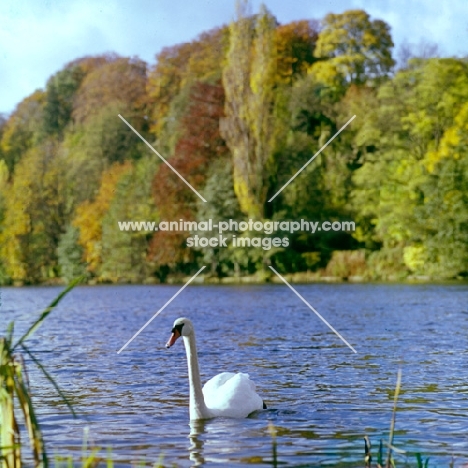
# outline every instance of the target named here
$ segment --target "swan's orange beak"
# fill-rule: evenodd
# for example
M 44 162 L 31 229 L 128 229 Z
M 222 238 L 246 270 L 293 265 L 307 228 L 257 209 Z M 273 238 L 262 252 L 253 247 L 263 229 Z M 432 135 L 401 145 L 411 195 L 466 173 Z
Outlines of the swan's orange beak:
M 173 346 L 177 339 L 181 336 L 179 331 L 177 329 L 173 329 L 171 336 L 166 344 L 166 348 L 171 348 L 169 347 Z

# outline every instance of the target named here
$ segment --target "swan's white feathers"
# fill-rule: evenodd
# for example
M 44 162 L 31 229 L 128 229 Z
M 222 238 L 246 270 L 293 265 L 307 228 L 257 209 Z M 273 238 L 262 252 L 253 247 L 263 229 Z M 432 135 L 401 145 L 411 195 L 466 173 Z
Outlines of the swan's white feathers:
M 183 337 L 186 350 L 189 373 L 190 397 L 190 419 L 207 419 L 218 416 L 237 418 L 245 418 L 254 411 L 263 409 L 263 401 L 256 392 L 256 386 L 249 378 L 248 374 L 225 372 L 217 375 L 207 382 L 202 388 L 199 370 L 194 328 L 192 322 L 186 318 L 179 318 L 174 323 L 173 333 L 166 346 L 171 347 L 179 336 Z
M 223 372 L 215 376 L 205 383 L 203 387 L 203 392 L 206 398 L 217 392 L 219 388 L 223 386 L 227 381 L 237 374 L 230 372 Z
M 224 372 L 210 379 L 203 387 L 203 392 L 206 406 L 214 415 L 237 418 L 242 418 L 247 417 L 250 413 L 263 408 L 263 401 L 256 392 L 256 387 L 254 382 L 250 380 L 248 374 L 238 373 Z

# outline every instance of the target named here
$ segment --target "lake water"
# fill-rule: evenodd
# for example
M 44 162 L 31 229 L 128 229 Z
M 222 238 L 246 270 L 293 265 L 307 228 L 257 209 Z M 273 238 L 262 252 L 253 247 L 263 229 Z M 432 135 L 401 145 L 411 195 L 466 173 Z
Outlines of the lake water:
M 74 420 L 49 384 L 30 363 L 29 372 L 35 401 L 50 456 L 71 453 L 79 459 L 85 430 L 91 443 L 106 450 L 110 446 L 118 467 L 144 460 L 156 462 L 162 453 L 166 466 L 190 467 L 272 466 L 272 441 L 267 427 L 270 420 L 277 429 L 278 463 L 290 467 L 335 466 L 344 467 L 363 466 L 364 447 L 363 436 L 367 434 L 373 443 L 374 461 L 379 439 L 388 437 L 396 378 L 400 365 L 403 374 L 394 445 L 409 453 L 395 456 L 398 463 L 413 462 L 415 451 L 430 457 L 430 466 L 448 466 L 453 457 L 456 467 L 468 462 L 468 285 L 328 285 L 316 284 L 294 286 L 357 350 L 355 355 L 285 286 L 189 286 L 118 356 L 117 351 L 181 286 L 114 286 L 80 287 L 71 292 L 35 334 L 28 343 L 71 400 L 79 416 Z M 269 408 L 243 420 L 216 419 L 189 425 L 187 365 L 182 340 L 169 350 L 164 348 L 174 321 L 180 315 L 191 318 L 195 326 L 203 382 L 222 371 L 239 371 L 249 373 Z M 17 337 L 62 288 L 50 287 L 1 289 L 0 332 L 12 318 L 16 320 Z

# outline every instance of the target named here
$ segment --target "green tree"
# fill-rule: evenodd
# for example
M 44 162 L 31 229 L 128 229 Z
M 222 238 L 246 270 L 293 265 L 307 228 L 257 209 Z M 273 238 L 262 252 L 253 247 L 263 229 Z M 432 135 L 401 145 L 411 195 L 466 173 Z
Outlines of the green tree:
M 19 103 L 12 115 L 8 119 L 3 128 L 2 137 L 0 144 L 2 156 L 6 163 L 10 174 L 12 174 L 15 166 L 26 152 L 26 151 L 39 142 L 42 134 L 43 111 L 45 99 L 45 95 L 43 91 L 38 90 L 28 97 Z
M 85 75 L 84 71 L 77 63 L 66 67 L 49 79 L 47 83 L 43 116 L 43 129 L 46 135 L 56 135 L 61 139 L 65 128 L 71 120 L 75 95 Z
M 454 108 L 455 116 L 451 125 L 445 129 L 439 144 L 427 152 L 424 161 L 426 167 L 428 171 L 428 176 L 422 187 L 425 198 L 424 204 L 417 214 L 418 223 L 415 228 L 419 234 L 419 246 L 415 241 L 411 249 L 418 251 L 420 263 L 413 268 L 417 272 L 423 274 L 431 273 L 437 276 L 453 277 L 459 274 L 468 275 L 468 137 L 468 106 L 466 102 Z M 458 93 L 463 90 L 462 86 L 457 86 Z M 467 92 L 465 80 L 464 93 Z
M 220 221 L 235 219 L 239 220 L 243 218 L 233 187 L 232 161 L 226 156 L 213 162 L 208 171 L 206 184 L 203 191 L 205 197 L 209 203 L 198 202 L 198 207 L 196 216 L 196 220 L 200 222 L 212 219 L 215 224 Z M 237 268 L 235 265 L 236 261 L 233 257 L 233 253 L 229 248 L 209 247 L 199 249 L 202 253 L 201 263 L 211 265 L 211 274 L 219 276 L 232 273 Z M 231 244 L 233 233 L 227 232 L 222 235 L 227 238 L 227 244 Z M 204 237 L 207 234 L 203 232 L 194 232 L 190 234 L 197 234 Z
M 65 210 L 64 188 L 65 180 L 57 145 L 54 141 L 46 140 L 39 146 L 33 148 L 27 152 L 16 166 L 12 181 L 8 187 L 8 201 L 6 207 L 3 228 L 0 234 L 0 254 L 4 262 L 8 274 L 13 280 L 32 282 L 57 276 L 57 245 L 64 228 L 65 218 L 64 214 Z
M 363 10 L 349 10 L 341 14 L 328 14 L 322 22 L 323 26 L 318 38 L 314 55 L 321 60 L 313 66 L 312 71 L 325 82 L 336 85 L 342 80 L 346 83 L 362 84 L 371 81 L 378 82 L 390 73 L 395 63 L 392 57 L 392 49 L 394 45 L 391 37 L 389 25 L 381 20 L 370 20 L 370 16 Z
M 127 160 L 138 160 L 143 154 L 147 154 L 148 149 L 136 134 L 116 116 L 120 113 L 127 117 L 133 113 L 130 104 L 120 101 L 111 101 L 84 122 L 75 126 L 73 131 L 68 131 L 61 146 L 66 173 L 66 196 L 69 201 L 71 210 L 85 200 L 92 199 L 99 188 L 102 173 L 110 167 L 114 162 L 123 162 Z M 145 130 L 139 126 L 138 121 L 134 122 L 129 116 L 130 121 L 143 136 L 147 137 Z
M 107 170 L 103 172 L 99 189 L 97 196 L 93 201 L 86 200 L 77 207 L 72 224 L 79 229 L 79 243 L 84 249 L 84 259 L 87 265 L 87 270 L 94 276 L 99 277 L 102 270 L 102 257 L 103 247 L 102 243 L 103 229 L 102 220 L 108 211 L 111 203 L 115 196 L 117 183 L 123 176 L 131 171 L 132 163 L 128 161 L 122 164 L 115 163 Z
M 120 231 L 118 223 L 124 221 L 137 221 L 155 222 L 159 220 L 151 191 L 152 183 L 157 165 L 156 158 L 151 154 L 138 161 L 130 171 L 122 176 L 116 186 L 115 195 L 110 204 L 108 210 L 102 219 L 102 260 L 101 279 L 115 282 L 125 280 L 142 281 L 151 276 L 154 272 L 153 264 L 148 260 L 149 242 L 152 238 L 153 232 L 137 231 Z
M 466 62 L 454 59 L 431 59 L 427 60 L 412 60 L 410 68 L 399 72 L 392 81 L 383 85 L 379 90 L 374 110 L 366 115 L 365 122 L 355 138 L 362 151 L 362 166 L 355 173 L 354 207 L 360 215 L 366 217 L 372 228 L 363 229 L 360 233 L 372 241 L 381 243 L 384 251 L 399 250 L 400 259 L 404 257 L 408 269 L 417 273 L 428 272 L 430 264 L 438 263 L 439 267 L 430 269 L 453 277 L 455 269 L 449 254 L 438 255 L 434 249 L 436 244 L 447 252 L 459 249 L 458 258 L 463 259 L 463 217 L 465 202 L 463 196 L 466 180 L 463 176 L 463 158 L 455 156 L 463 153 L 463 106 L 468 96 L 468 76 Z M 464 267 L 458 262 L 459 271 L 464 271 Z M 427 253 L 429 244 L 433 253 Z M 455 127 L 457 137 L 453 139 Z
M 68 225 L 64 233 L 60 238 L 57 248 L 58 261 L 60 269 L 60 275 L 68 282 L 77 277 L 86 276 L 86 266 L 83 261 L 84 251 L 82 247 L 79 243 L 79 229 L 72 225 Z

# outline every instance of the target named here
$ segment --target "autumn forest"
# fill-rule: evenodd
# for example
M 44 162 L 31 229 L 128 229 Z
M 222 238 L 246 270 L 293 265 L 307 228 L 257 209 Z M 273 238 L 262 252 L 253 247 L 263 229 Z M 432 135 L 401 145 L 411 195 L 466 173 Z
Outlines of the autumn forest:
M 235 22 L 201 34 L 195 40 L 156 51 L 155 63 L 110 54 L 75 58 L 50 78 L 44 86 L 19 103 L 13 113 L 0 119 L 0 284 L 56 283 L 85 275 L 89 282 L 163 282 L 186 277 L 207 264 L 206 278 L 255 277 L 268 280 L 269 264 L 284 274 L 307 275 L 311 278 L 359 278 L 370 280 L 399 280 L 407 278 L 452 279 L 468 276 L 468 59 L 408 56 L 405 63 L 396 63 L 390 25 L 357 9 L 319 19 L 280 24 L 264 6 L 254 15 L 239 8 Z M 355 221 L 355 232 L 290 233 L 288 245 L 265 250 L 260 247 L 191 248 L 186 245 L 187 233 L 171 232 L 120 231 L 118 221 L 168 221 L 180 219 L 198 221 L 209 219 Z M 268 200 L 355 114 L 356 118 L 299 176 L 272 201 Z M 121 121 L 119 113 L 208 201 L 204 202 Z

